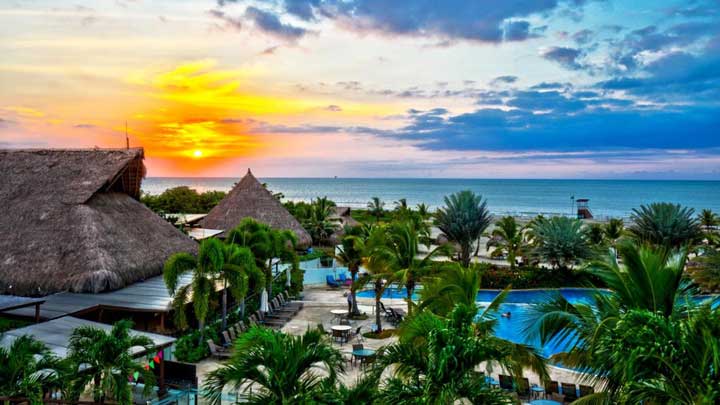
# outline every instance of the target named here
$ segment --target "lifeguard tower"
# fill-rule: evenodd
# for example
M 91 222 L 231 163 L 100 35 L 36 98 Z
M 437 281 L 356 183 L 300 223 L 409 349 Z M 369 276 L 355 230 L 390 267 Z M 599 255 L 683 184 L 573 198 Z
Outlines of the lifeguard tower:
M 592 213 L 589 208 L 589 199 L 576 199 L 577 209 L 577 219 L 592 219 L 593 217 Z

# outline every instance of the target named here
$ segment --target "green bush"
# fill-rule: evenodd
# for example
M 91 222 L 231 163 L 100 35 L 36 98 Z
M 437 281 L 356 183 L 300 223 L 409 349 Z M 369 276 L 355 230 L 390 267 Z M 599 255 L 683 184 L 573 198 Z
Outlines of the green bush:
M 181 186 L 166 190 L 162 193 L 158 195 L 142 194 L 141 201 L 152 210 L 156 212 L 171 213 L 184 213 L 188 214 L 197 213 L 207 213 L 214 207 L 225 197 L 226 193 L 221 191 L 207 191 L 203 193 L 198 193 L 197 191 L 186 186 Z
M 601 281 L 586 274 L 581 272 L 570 272 L 557 269 L 534 267 L 519 267 L 513 270 L 507 267 L 502 267 L 484 263 L 475 266 L 481 273 L 481 287 L 489 289 L 503 289 L 510 285 L 515 289 L 553 288 L 574 287 L 587 287 L 591 284 L 598 287 L 602 287 Z

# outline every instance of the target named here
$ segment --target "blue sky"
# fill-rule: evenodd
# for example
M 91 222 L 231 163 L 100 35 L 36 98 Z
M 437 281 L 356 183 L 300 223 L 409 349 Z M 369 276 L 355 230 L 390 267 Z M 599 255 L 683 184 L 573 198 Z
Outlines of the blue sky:
M 113 146 L 124 142 L 124 120 L 129 120 L 132 143 L 146 146 L 150 175 L 232 176 L 249 165 L 261 176 L 459 177 L 720 179 L 720 14 L 720 1 L 641 1 L 543 0 L 508 2 L 487 1 L 323 0 L 119 1 L 62 4 L 48 1 L 8 2 L 0 8 L 0 49 L 6 57 L 0 69 L 0 147 Z

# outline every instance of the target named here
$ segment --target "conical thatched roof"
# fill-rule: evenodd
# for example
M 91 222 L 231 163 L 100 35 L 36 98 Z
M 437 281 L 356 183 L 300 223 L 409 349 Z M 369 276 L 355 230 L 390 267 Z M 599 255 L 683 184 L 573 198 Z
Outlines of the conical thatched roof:
M 67 290 L 77 292 L 97 292 L 116 289 L 145 278 L 160 274 L 166 258 L 178 251 L 196 252 L 197 244 L 137 201 L 140 193 L 140 183 L 145 174 L 143 148 L 115 150 L 0 150 L 0 202 L 4 211 L 0 217 L 0 226 L 4 233 L 0 237 L 0 292 L 18 295 L 40 295 Z
M 298 247 L 303 248 L 310 246 L 312 242 L 311 237 L 298 221 L 253 175 L 249 169 L 247 174 L 235 186 L 222 201 L 209 212 L 207 216 L 199 222 L 203 228 L 230 230 L 240 224 L 243 219 L 249 217 L 266 224 L 274 229 L 283 230 L 292 230 L 298 238 Z

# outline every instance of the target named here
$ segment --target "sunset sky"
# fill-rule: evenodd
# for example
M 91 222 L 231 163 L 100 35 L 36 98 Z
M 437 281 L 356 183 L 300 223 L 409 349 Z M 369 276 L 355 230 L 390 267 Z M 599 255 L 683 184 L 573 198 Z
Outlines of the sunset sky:
M 131 146 L 145 146 L 149 176 L 239 176 L 250 166 L 259 177 L 326 176 L 375 177 L 720 179 L 720 1 L 639 1 L 343 0 L 160 0 L 52 1 L 0 0 L 0 148 L 89 147 L 124 147 L 126 120 Z

